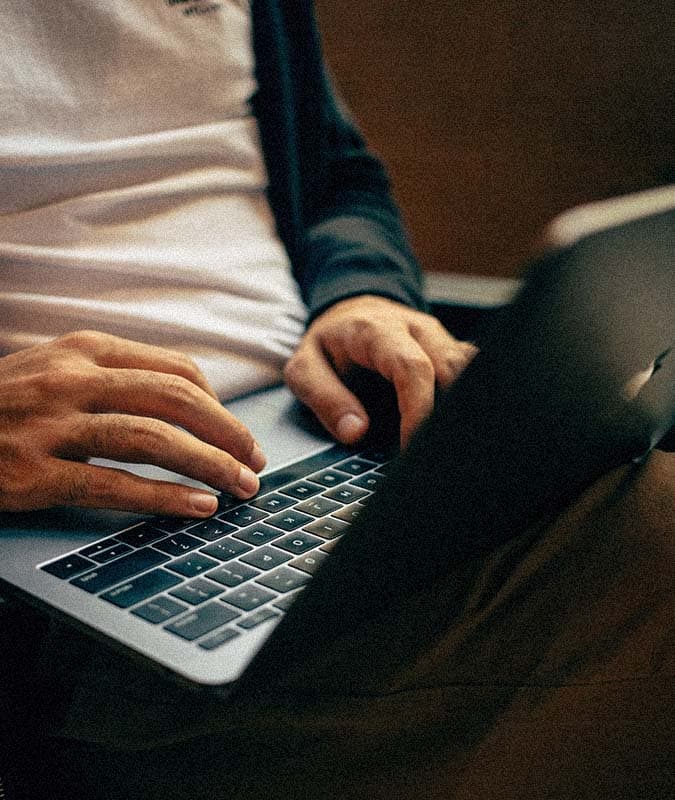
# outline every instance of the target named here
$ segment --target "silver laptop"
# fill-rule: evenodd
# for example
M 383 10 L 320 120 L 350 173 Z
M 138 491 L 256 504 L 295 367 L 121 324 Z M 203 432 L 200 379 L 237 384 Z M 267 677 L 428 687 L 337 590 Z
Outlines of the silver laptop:
M 675 341 L 675 215 L 672 211 L 571 240 L 547 253 L 531 270 L 517 299 L 507 308 L 482 353 L 442 401 L 407 453 L 398 458 L 391 449 L 374 445 L 356 453 L 334 445 L 306 417 L 283 386 L 227 404 L 251 429 L 270 459 L 257 497 L 246 503 L 222 496 L 218 513 L 206 522 L 64 508 L 45 512 L 0 515 L 0 587 L 192 683 L 216 685 L 237 681 L 276 628 L 283 644 L 302 638 L 303 619 L 316 628 L 316 614 L 329 607 L 334 631 L 345 629 L 362 614 L 377 613 L 378 596 L 393 602 L 392 585 L 403 594 L 448 561 L 450 536 L 415 543 L 410 494 L 417 490 L 420 503 L 430 500 L 451 477 L 432 473 L 434 463 L 453 455 L 454 470 L 479 492 L 494 486 L 480 516 L 458 493 L 439 504 L 449 531 L 475 525 L 476 537 L 498 518 L 501 531 L 519 528 L 573 494 L 614 463 L 644 455 L 672 425 L 675 394 L 673 345 Z M 499 412 L 484 399 L 509 395 Z M 602 458 L 582 457 L 602 441 Z M 166 477 L 162 470 L 141 468 L 144 475 Z M 574 447 L 561 446 L 565 434 L 574 439 Z M 480 423 L 480 415 L 493 415 L 491 426 Z M 368 534 L 377 519 L 378 537 Z M 509 492 L 498 490 L 508 478 Z M 549 438 L 557 429 L 559 442 Z

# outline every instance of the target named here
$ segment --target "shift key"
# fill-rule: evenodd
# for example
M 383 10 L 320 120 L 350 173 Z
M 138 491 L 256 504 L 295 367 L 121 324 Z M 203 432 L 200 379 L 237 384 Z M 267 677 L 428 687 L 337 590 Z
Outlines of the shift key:
M 181 577 L 160 568 L 145 573 L 122 583 L 102 594 L 101 598 L 121 608 L 128 608 L 173 586 L 182 581 Z
M 241 615 L 218 602 L 213 602 L 199 608 L 192 612 L 165 626 L 166 630 L 184 639 L 191 641 L 198 638 L 214 629 L 223 625 Z
M 131 577 L 166 562 L 170 560 L 169 556 L 150 547 L 146 547 L 133 552 L 119 559 L 94 570 L 89 571 L 70 581 L 74 585 L 91 593 L 97 593 Z

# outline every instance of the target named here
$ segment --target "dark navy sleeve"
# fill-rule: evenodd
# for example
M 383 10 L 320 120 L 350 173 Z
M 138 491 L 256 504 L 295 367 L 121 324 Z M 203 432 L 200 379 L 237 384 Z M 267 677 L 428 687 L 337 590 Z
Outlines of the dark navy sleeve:
M 324 164 L 325 182 L 309 207 L 304 268 L 299 281 L 313 317 L 339 299 L 365 293 L 386 296 L 417 308 L 424 308 L 421 273 L 407 240 L 398 209 L 392 199 L 389 181 L 382 164 L 371 154 L 358 130 L 334 95 L 329 81 L 325 78 L 324 111 L 327 144 Z
M 294 273 L 312 319 L 338 300 L 369 292 L 394 299 L 417 308 L 425 308 L 420 269 L 411 251 L 398 209 L 392 198 L 389 181 L 381 162 L 369 151 L 360 132 L 335 95 L 325 67 L 311 0 L 257 0 L 253 3 L 256 68 L 259 89 L 254 100 L 270 180 L 269 197 L 281 237 L 291 258 Z

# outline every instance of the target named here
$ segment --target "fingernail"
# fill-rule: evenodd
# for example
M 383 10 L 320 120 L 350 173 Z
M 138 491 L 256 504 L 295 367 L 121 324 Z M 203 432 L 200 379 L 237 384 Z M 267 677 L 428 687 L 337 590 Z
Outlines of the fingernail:
M 217 498 L 213 495 L 203 492 L 194 492 L 189 495 L 189 501 L 192 509 L 199 514 L 213 514 L 217 509 Z
M 255 473 L 246 467 L 242 467 L 239 474 L 238 483 L 239 487 L 248 495 L 254 494 L 259 489 L 259 480 Z
M 262 450 L 256 442 L 249 456 L 249 463 L 252 469 L 256 472 L 258 472 L 264 468 L 267 462 L 267 460 Z
M 339 440 L 346 443 L 351 443 L 359 439 L 366 429 L 366 422 L 354 413 L 347 413 L 340 418 L 336 427 L 336 435 Z

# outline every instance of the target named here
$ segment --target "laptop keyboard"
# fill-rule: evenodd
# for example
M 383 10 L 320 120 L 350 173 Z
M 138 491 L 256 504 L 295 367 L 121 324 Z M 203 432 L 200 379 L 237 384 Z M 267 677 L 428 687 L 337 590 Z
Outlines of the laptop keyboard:
M 394 456 L 392 451 L 369 449 L 357 454 L 338 446 L 264 476 L 257 496 L 246 502 L 223 494 L 216 515 L 206 520 L 169 518 L 152 518 L 42 566 L 42 570 L 114 606 L 203 649 L 214 650 L 268 620 L 282 617 L 346 530 L 357 519 L 369 497 L 385 477 L 387 462 Z

